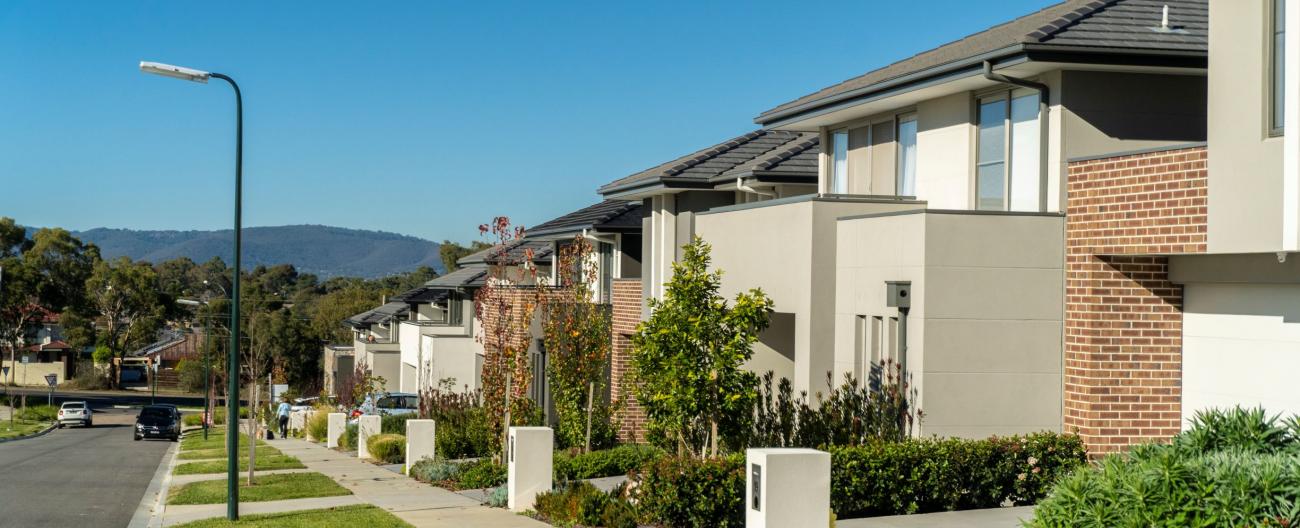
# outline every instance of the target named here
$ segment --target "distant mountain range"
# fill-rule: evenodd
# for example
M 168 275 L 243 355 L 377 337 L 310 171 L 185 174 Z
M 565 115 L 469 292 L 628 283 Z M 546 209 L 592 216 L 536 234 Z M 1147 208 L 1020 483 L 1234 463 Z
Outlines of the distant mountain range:
M 409 271 L 421 266 L 428 266 L 442 272 L 443 268 L 439 253 L 439 244 L 415 237 L 391 233 L 316 225 L 285 226 L 245 228 L 243 235 L 243 264 L 246 268 L 258 265 L 292 264 L 301 272 L 313 273 L 323 278 L 346 276 L 373 278 Z M 230 264 L 233 244 L 232 230 L 206 231 L 160 231 L 96 228 L 72 233 L 82 240 L 96 244 L 105 258 L 123 256 L 155 263 L 186 256 L 199 264 L 216 256 Z

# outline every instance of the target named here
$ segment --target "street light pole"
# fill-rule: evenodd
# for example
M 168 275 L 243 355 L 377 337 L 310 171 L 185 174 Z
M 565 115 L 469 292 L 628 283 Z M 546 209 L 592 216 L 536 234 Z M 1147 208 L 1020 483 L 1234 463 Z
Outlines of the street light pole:
M 151 62 L 141 62 L 139 66 L 142 72 L 207 84 L 209 78 L 222 79 L 230 84 L 234 91 L 236 106 L 236 139 L 234 213 L 234 260 L 231 299 L 231 338 L 228 359 L 227 436 L 226 440 L 227 464 L 227 518 L 232 521 L 238 520 L 238 456 L 239 378 L 238 361 L 240 326 L 240 296 L 242 203 L 242 95 L 236 82 L 228 75 Z

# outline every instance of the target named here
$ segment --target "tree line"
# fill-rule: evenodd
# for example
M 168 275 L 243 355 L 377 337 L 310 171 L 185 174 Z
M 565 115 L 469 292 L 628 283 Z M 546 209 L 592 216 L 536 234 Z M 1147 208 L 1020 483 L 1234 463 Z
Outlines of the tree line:
M 229 345 L 229 317 L 233 270 L 217 256 L 201 264 L 184 257 L 153 263 L 123 257 L 104 259 L 95 244 L 83 242 L 62 228 L 43 228 L 31 232 L 7 216 L 0 219 L 0 352 L 12 361 L 50 314 L 57 314 L 65 341 L 76 351 L 93 350 L 94 361 L 109 368 L 94 370 L 109 384 L 117 383 L 112 361 L 157 341 L 162 330 L 197 331 L 213 337 L 210 349 L 214 372 L 219 373 Z M 321 346 L 326 343 L 351 343 L 351 331 L 342 324 L 347 317 L 380 305 L 383 298 L 416 287 L 437 276 L 434 269 L 425 266 L 402 274 L 375 279 L 336 277 L 323 280 L 311 273 L 300 273 L 290 263 L 245 269 L 241 277 L 241 356 L 252 360 L 243 371 L 245 377 L 270 375 L 304 394 L 319 389 Z M 475 250 L 444 241 L 443 257 L 449 269 L 455 269 L 453 260 Z

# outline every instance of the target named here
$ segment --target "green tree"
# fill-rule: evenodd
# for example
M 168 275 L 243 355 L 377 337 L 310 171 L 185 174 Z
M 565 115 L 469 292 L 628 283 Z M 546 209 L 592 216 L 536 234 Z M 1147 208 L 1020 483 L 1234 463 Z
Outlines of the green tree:
M 461 267 L 456 263 L 459 259 L 477 252 L 485 250 L 492 246 L 484 241 L 475 241 L 468 247 L 459 244 L 445 239 L 439 246 L 439 253 L 447 274 Z
M 605 373 L 609 362 L 611 343 L 611 314 L 608 306 L 594 302 L 592 283 L 598 272 L 596 260 L 592 258 L 592 245 L 585 237 L 577 236 L 573 241 L 564 245 L 559 253 L 558 286 L 547 299 L 543 308 L 543 338 L 548 356 L 547 373 L 558 420 L 556 436 L 561 447 L 585 446 L 588 450 L 607 447 L 613 444 L 617 427 L 610 404 L 604 396 L 607 388 Z
M 722 271 L 709 271 L 710 246 L 697 237 L 684 247 L 683 259 L 673 264 L 673 277 L 666 283 L 663 299 L 650 299 L 651 317 L 640 325 L 632 338 L 632 374 L 635 394 L 645 410 L 651 431 L 666 442 L 675 443 L 679 452 L 702 456 L 717 455 L 720 441 L 730 448 L 740 448 L 749 425 L 758 383 L 757 375 L 741 367 L 751 357 L 753 344 L 768 325 L 772 302 L 759 288 L 737 295 L 732 307 L 719 293 Z
M 318 339 L 332 343 L 351 344 L 353 337 L 351 331 L 342 324 L 345 319 L 356 314 L 376 307 L 380 302 L 382 297 L 381 293 L 361 285 L 351 285 L 327 293 L 315 301 L 310 317 L 310 326 Z
M 158 330 L 162 328 L 167 310 L 163 298 L 157 290 L 157 276 L 152 267 L 146 263 L 132 261 L 125 256 L 112 261 L 98 261 L 86 283 L 87 295 L 104 323 L 98 340 L 108 347 L 114 357 L 120 359 L 130 350 L 148 345 L 156 339 Z M 113 382 L 117 385 L 116 366 L 112 371 Z

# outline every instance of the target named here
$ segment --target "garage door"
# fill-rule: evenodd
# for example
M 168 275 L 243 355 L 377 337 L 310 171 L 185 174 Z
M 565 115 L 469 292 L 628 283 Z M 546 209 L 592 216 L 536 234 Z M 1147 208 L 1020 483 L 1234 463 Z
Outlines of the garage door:
M 1300 331 L 1300 285 L 1258 284 L 1194 284 L 1185 285 L 1183 343 L 1183 424 L 1198 410 L 1215 407 L 1262 406 L 1270 413 L 1280 413 L 1286 416 L 1300 412 Z

